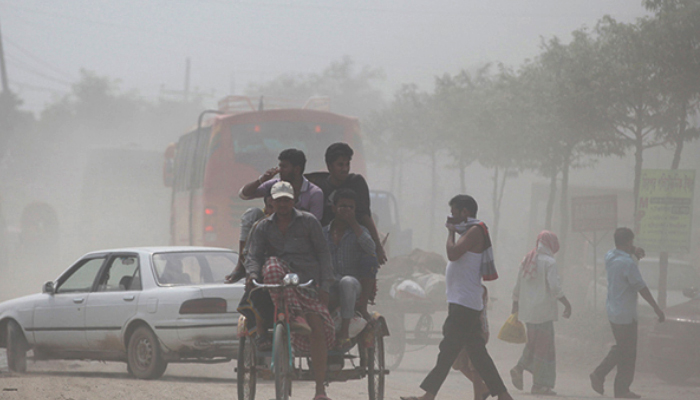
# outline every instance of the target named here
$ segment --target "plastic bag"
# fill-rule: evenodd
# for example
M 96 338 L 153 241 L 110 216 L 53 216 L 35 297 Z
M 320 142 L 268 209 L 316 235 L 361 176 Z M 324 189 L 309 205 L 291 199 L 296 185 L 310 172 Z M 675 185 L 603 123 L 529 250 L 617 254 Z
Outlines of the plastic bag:
M 517 313 L 513 313 L 515 314 L 511 314 L 499 331 L 498 338 L 504 341 L 509 343 L 520 344 L 525 343 L 527 340 L 526 330 L 524 325 L 517 317 Z
M 411 280 L 404 280 L 399 283 L 391 287 L 390 294 L 394 299 L 418 299 L 422 300 L 426 299 L 426 294 L 422 287 L 417 283 Z

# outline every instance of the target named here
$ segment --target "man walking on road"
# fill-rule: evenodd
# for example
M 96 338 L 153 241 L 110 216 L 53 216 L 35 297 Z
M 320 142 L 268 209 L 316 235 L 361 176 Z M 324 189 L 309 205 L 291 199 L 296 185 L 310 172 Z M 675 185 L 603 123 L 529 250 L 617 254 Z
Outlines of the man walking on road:
M 449 261 L 446 272 L 448 314 L 443 327 L 444 337 L 439 346 L 439 352 L 436 365 L 420 385 L 425 392 L 421 397 L 402 397 L 402 400 L 434 400 L 452 365 L 462 349 L 466 349 L 474 368 L 482 378 L 489 390 L 489 394 L 501 400 L 512 400 L 485 346 L 480 317 L 484 307 L 483 296 L 482 278 L 489 280 L 496 279 L 497 275 L 493 266 L 493 255 L 489 236 L 485 225 L 476 219 L 478 207 L 476 201 L 469 195 L 457 195 L 449 201 L 452 215 L 447 221 L 448 235 L 446 248 Z M 455 239 L 457 232 L 461 233 L 459 239 Z
M 657 304 L 646 285 L 637 266 L 636 259 L 644 257 L 644 251 L 640 248 L 633 246 L 634 234 L 631 229 L 623 227 L 616 230 L 614 234 L 616 249 L 610 250 L 606 256 L 606 265 L 608 284 L 608 290 L 606 306 L 609 319 L 616 342 L 606 357 L 590 376 L 592 388 L 599 394 L 603 395 L 605 376 L 616 366 L 617 372 L 614 384 L 614 398 L 638 399 L 642 397 L 629 390 L 634 378 L 636 358 L 637 336 L 637 293 L 641 294 L 644 299 L 651 305 L 658 317 L 659 322 L 663 322 L 666 317 Z

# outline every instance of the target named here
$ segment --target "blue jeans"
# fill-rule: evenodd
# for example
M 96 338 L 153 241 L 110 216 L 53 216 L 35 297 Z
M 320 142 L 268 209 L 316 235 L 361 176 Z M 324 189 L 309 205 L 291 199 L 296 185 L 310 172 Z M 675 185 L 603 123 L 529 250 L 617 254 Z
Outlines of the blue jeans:
M 362 292 L 361 284 L 358 279 L 350 275 L 346 275 L 332 285 L 330 289 L 330 295 L 332 299 L 338 300 L 340 307 L 340 314 L 342 319 L 351 319 L 354 315 L 355 305 Z

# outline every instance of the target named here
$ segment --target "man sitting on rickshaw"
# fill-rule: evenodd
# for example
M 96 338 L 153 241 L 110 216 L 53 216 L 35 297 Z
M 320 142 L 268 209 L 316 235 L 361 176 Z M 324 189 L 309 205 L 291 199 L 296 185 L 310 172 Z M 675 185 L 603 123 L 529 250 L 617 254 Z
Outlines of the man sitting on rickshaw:
M 282 181 L 273 184 L 270 192 L 274 203 L 275 213 L 259 222 L 251 233 L 248 255 L 244 262 L 247 274 L 246 286 L 250 290 L 253 279 L 259 280 L 261 275 L 265 284 L 281 284 L 284 276 L 290 272 L 298 274 L 302 283 L 312 279 L 316 285 L 310 289 L 294 288 L 284 288 L 280 291 L 270 291 L 273 302 L 277 305 L 280 295 L 284 296 L 290 315 L 290 325 L 293 330 L 292 345 L 300 352 L 310 352 L 316 386 L 316 395 L 313 400 L 327 400 L 324 383 L 326 371 L 328 349 L 333 346 L 335 337 L 334 326 L 328 311 L 329 289 L 335 279 L 333 273 L 328 245 L 324 237 L 320 223 L 312 214 L 294 209 L 294 189 L 290 183 Z
M 343 188 L 336 191 L 332 198 L 334 218 L 329 224 L 322 229 L 329 246 L 336 280 L 331 287 L 330 311 L 340 306 L 340 314 L 342 321 L 340 330 L 337 334 L 337 342 L 339 349 L 344 350 L 350 347 L 352 343 L 349 337 L 350 322 L 357 309 L 368 322 L 370 318 L 367 308 L 368 301 L 373 290 L 378 266 L 375 250 L 376 246 L 367 228 L 359 224 L 355 216 L 355 211 L 357 196 L 352 189 Z

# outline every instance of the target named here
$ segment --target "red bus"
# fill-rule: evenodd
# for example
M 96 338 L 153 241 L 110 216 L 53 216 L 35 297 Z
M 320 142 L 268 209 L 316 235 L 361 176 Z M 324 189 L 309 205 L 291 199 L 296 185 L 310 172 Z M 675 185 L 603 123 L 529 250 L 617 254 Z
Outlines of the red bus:
M 240 217 L 245 210 L 251 207 L 262 207 L 262 200 L 245 201 L 238 198 L 238 191 L 243 185 L 256 179 L 266 170 L 277 165 L 277 156 L 283 149 L 296 148 L 305 152 L 307 160 L 306 172 L 326 170 L 324 155 L 327 147 L 334 142 L 346 142 L 356 151 L 353 160 L 353 172 L 364 174 L 366 169 L 358 119 L 337 114 L 319 108 L 327 108 L 327 101 L 321 101 L 317 98 L 300 107 L 272 108 L 268 101 L 255 108 L 253 99 L 242 96 L 230 96 L 220 101 L 216 117 L 210 119 L 205 125 L 181 136 L 177 144 L 171 144 L 165 152 L 164 178 L 166 186 L 172 186 L 170 241 L 173 245 L 213 246 L 238 249 Z

